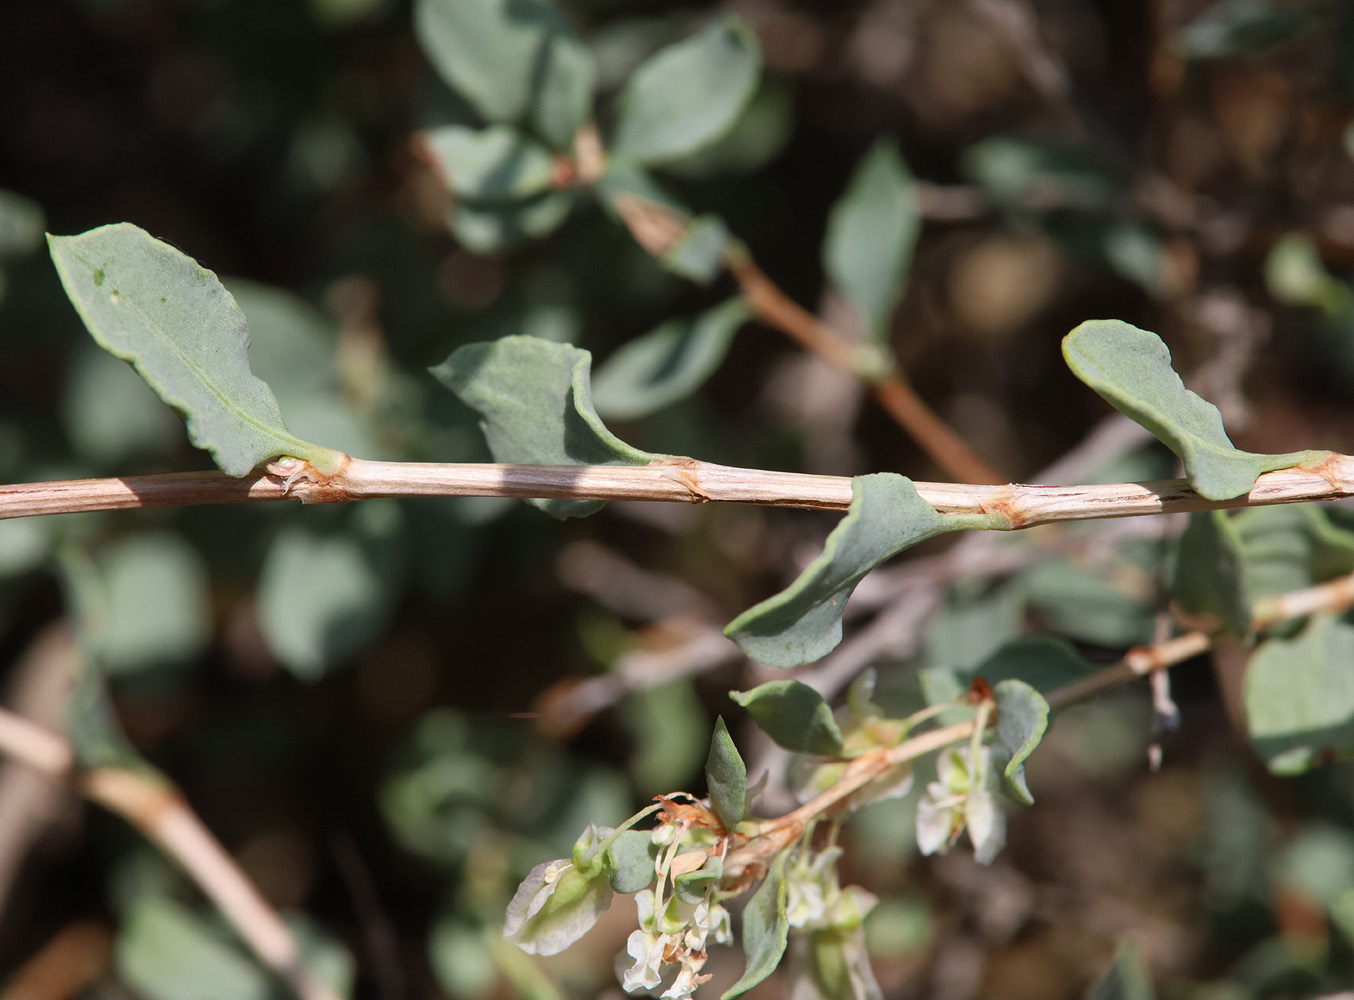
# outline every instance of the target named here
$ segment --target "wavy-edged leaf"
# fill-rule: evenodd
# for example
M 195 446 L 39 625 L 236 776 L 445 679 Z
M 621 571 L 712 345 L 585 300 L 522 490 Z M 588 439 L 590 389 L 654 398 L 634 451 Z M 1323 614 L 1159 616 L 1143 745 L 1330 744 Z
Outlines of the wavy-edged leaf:
M 948 531 L 965 528 L 1006 526 L 997 516 L 942 515 L 918 496 L 910 479 L 890 472 L 856 477 L 853 481 L 853 499 L 847 514 L 828 537 L 824 550 L 787 589 L 747 610 L 724 629 L 750 657 L 769 665 L 787 668 L 814 661 L 829 653 L 841 640 L 841 616 L 848 597 L 863 577 L 879 564 L 918 542 Z
M 1185 387 L 1171 365 L 1170 352 L 1158 336 L 1118 320 L 1096 320 L 1084 322 L 1063 339 L 1063 354 L 1071 370 L 1112 405 L 1146 428 L 1182 459 L 1192 488 L 1209 500 L 1227 500 L 1250 492 L 1259 474 L 1296 465 L 1318 463 L 1329 456 L 1329 452 L 1311 451 L 1272 455 L 1251 453 L 1237 450 L 1226 435 L 1218 409 Z
M 1275 774 L 1297 774 L 1330 759 L 1354 757 L 1354 670 L 1354 626 L 1329 614 L 1314 615 L 1295 638 L 1271 638 L 1259 644 L 1250 660 L 1244 682 L 1244 705 L 1251 744 Z
M 842 753 L 844 738 L 830 708 L 817 691 L 797 680 L 770 681 L 747 692 L 730 692 L 730 698 L 749 711 L 758 724 L 778 745 L 795 752 L 836 757 Z
M 548 150 L 511 125 L 493 125 L 482 130 L 458 125 L 447 125 L 427 130 L 422 136 L 426 147 L 453 193 L 458 197 L 491 202 L 520 200 L 540 193 L 550 188 L 553 171 L 552 159 Z
M 630 78 L 617 101 L 617 122 L 612 149 L 617 156 L 657 165 L 686 156 L 722 138 L 736 122 L 757 86 L 761 70 L 761 49 L 755 34 L 736 17 L 728 16 L 712 22 L 694 36 L 664 48 L 639 67 Z
M 604 425 L 592 405 L 590 381 L 591 354 L 573 346 L 522 336 L 511 336 L 494 341 L 464 345 L 453 352 L 444 363 L 430 370 L 435 377 L 480 415 L 488 446 L 497 462 L 550 465 L 642 465 L 665 457 L 633 448 L 614 436 Z M 585 516 L 601 508 L 601 501 L 533 500 L 533 504 L 557 517 Z
M 603 363 L 593 377 L 593 398 L 597 411 L 605 417 L 623 419 L 639 418 L 670 405 L 691 394 L 720 366 L 737 331 L 748 320 L 749 310 L 742 297 L 736 297 L 696 317 L 669 321 L 649 333 L 627 342 Z
M 877 342 L 887 338 L 891 316 L 901 296 L 921 226 L 914 184 L 895 142 L 880 139 L 859 164 L 847 188 L 832 210 L 822 253 L 825 271 L 834 287 L 858 311 L 869 337 Z
M 1225 511 L 1203 511 L 1192 514 L 1179 540 L 1171 588 L 1174 599 L 1183 611 L 1192 615 L 1205 615 L 1233 634 L 1243 636 L 1249 634 L 1251 623 L 1251 602 L 1245 587 L 1245 571 L 1242 539 L 1233 521 Z
M 738 981 L 723 994 L 721 1000 L 728 1000 L 746 992 L 769 976 L 776 968 L 785 952 L 788 941 L 789 922 L 787 912 L 788 888 L 780 869 L 775 867 L 749 902 L 743 914 L 742 943 L 746 959 L 745 971 Z
M 338 452 L 299 440 L 286 429 L 273 391 L 250 371 L 247 355 L 249 336 L 244 315 L 215 275 L 184 254 L 129 223 L 117 223 L 69 237 L 48 236 L 51 255 L 67 293 L 96 342 L 116 356 L 131 363 L 162 400 L 184 416 L 192 443 L 209 451 L 222 471 L 240 477 L 267 459 L 285 455 L 305 459 L 324 472 L 336 472 L 343 457 Z
M 1002 768 L 1008 792 L 1021 804 L 1032 805 L 1034 801 L 1027 784 L 1024 772 L 1024 762 L 1041 740 L 1047 728 L 1049 705 L 1034 687 L 1022 680 L 1006 679 L 995 685 L 993 695 L 996 705 L 996 735 L 992 746 L 994 764 Z
M 525 124 L 557 149 L 565 149 L 589 113 L 596 71 L 591 55 L 577 39 L 559 10 L 548 0 L 419 0 L 414 11 L 415 32 L 425 53 L 443 79 L 467 99 L 487 121 Z
M 705 771 L 712 809 L 727 829 L 732 830 L 743 819 L 746 812 L 747 788 L 746 767 L 721 716 L 717 719 L 706 763 Z

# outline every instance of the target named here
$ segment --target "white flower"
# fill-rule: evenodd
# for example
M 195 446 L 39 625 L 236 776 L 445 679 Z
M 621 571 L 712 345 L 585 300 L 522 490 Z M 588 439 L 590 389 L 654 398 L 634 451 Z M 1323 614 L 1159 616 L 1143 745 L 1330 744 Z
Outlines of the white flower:
M 787 918 L 790 926 L 798 928 L 817 924 L 822 920 L 826 906 L 823 885 L 818 881 L 791 878 L 786 880 L 787 892 Z
M 659 986 L 662 979 L 660 969 L 664 952 L 668 942 L 668 936 L 645 930 L 632 931 L 627 940 L 626 952 L 634 961 L 633 965 L 622 974 L 622 987 L 629 993 L 652 990 Z
M 994 794 L 1000 779 L 992 762 L 991 748 L 983 747 L 975 768 L 967 747 L 944 750 L 937 760 L 938 781 L 929 783 L 918 805 L 916 820 L 917 845 L 923 854 L 945 853 L 966 827 L 978 861 L 989 865 L 1005 843 L 1005 819 Z

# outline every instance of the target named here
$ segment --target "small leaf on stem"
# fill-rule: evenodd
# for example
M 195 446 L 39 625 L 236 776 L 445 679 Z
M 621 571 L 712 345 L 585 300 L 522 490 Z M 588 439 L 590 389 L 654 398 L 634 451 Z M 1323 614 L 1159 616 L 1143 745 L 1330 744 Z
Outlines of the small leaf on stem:
M 721 716 L 717 719 L 706 764 L 706 775 L 712 809 L 728 831 L 732 830 L 744 818 L 746 811 L 747 785 L 746 767 L 735 745 Z
M 837 757 L 842 752 L 844 737 L 833 716 L 832 711 L 817 691 L 797 680 L 771 681 L 747 692 L 730 692 L 730 697 L 750 712 L 759 725 L 778 745 L 795 752 Z

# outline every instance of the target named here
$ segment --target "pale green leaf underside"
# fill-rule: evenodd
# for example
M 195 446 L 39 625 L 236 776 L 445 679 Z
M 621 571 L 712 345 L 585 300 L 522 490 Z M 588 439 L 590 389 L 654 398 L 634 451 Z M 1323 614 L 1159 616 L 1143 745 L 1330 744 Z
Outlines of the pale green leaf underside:
M 606 428 L 592 405 L 590 381 L 591 354 L 575 347 L 526 336 L 509 336 L 495 341 L 469 344 L 455 350 L 443 364 L 431 369 L 434 376 L 479 414 L 488 444 L 496 462 L 547 465 L 642 465 L 665 457 L 636 449 L 624 443 Z M 584 516 L 601 508 L 600 501 L 539 500 L 531 502 L 557 517 Z
M 746 766 L 730 735 L 723 719 L 719 717 L 716 723 L 705 768 L 711 806 L 727 830 L 732 830 L 744 817 L 746 812 L 747 784 Z
M 658 52 L 634 72 L 617 101 L 617 128 L 612 147 L 615 154 L 653 165 L 687 156 L 718 140 L 733 126 L 756 89 L 761 69 L 761 52 L 756 36 L 736 18 L 729 17 L 713 22 L 697 34 Z
M 744 912 L 743 920 L 742 943 L 746 958 L 746 967 L 743 976 L 723 994 L 721 1000 L 726 1000 L 744 993 L 762 981 L 776 969 L 788 943 L 789 920 L 786 912 L 788 888 L 779 869 L 774 869 L 750 900 Z
M 118 223 L 70 237 L 48 236 L 51 255 L 68 295 L 96 342 L 114 355 L 131 363 L 161 399 L 185 417 L 191 442 L 209 451 L 224 472 L 241 477 L 266 460 L 283 455 L 307 459 L 324 471 L 334 471 L 340 455 L 298 439 L 286 429 L 273 391 L 250 371 L 247 354 L 249 335 L 244 315 L 217 277 L 187 256 L 129 223 Z
M 1346 758 L 1354 754 L 1354 670 L 1354 626 L 1328 614 L 1316 615 L 1296 638 L 1272 638 L 1260 644 L 1251 658 L 1244 683 L 1244 704 L 1250 739 L 1257 752 L 1277 774 L 1300 773 L 1331 757 Z
M 672 404 L 694 392 L 719 366 L 727 352 L 734 335 L 749 315 L 745 301 L 738 296 L 697 317 L 670 321 L 622 346 L 597 371 L 593 379 L 593 397 L 597 409 L 603 416 L 625 419 L 642 417 Z
M 1193 513 L 1180 539 L 1171 588 L 1173 598 L 1184 612 L 1211 616 L 1219 625 L 1235 635 L 1245 636 L 1250 632 L 1251 618 L 1250 602 L 1245 585 L 1245 564 L 1242 538 L 1232 518 L 1224 511 L 1202 511 Z
M 886 338 L 891 315 L 901 295 L 920 228 L 920 221 L 912 178 L 893 142 L 879 141 L 864 158 L 832 211 L 823 248 L 823 266 L 833 286 L 861 315 L 866 332 L 876 341 Z
M 1017 800 L 1027 805 L 1034 803 L 1024 775 L 1024 762 L 1040 741 L 1047 727 L 1049 707 L 1044 698 L 1029 684 L 1017 679 L 1008 679 L 997 684 L 993 690 L 997 716 L 996 734 L 993 746 L 995 762 L 1002 767 L 1008 790 Z
M 1082 323 L 1063 340 L 1063 354 L 1074 374 L 1119 410 L 1149 430 L 1181 458 L 1191 485 L 1204 498 L 1223 501 L 1249 493 L 1260 474 L 1301 464 L 1316 464 L 1328 457 L 1329 452 L 1311 451 L 1269 455 L 1240 451 L 1230 443 L 1217 408 L 1186 388 L 1172 367 L 1169 350 L 1156 335 L 1118 320 L 1095 320 Z
M 847 514 L 829 535 L 824 550 L 787 589 L 744 612 L 724 629 L 752 659 L 774 666 L 788 668 L 817 660 L 832 650 L 841 641 L 841 618 L 848 597 L 862 578 L 876 566 L 914 544 L 947 531 L 965 528 L 1006 526 L 995 518 L 941 514 L 919 497 L 910 479 L 893 473 L 877 473 L 853 479 L 853 499 Z
M 843 736 L 830 708 L 816 690 L 797 680 L 771 681 L 747 692 L 729 692 L 732 700 L 747 709 L 760 726 L 778 745 L 796 752 L 829 756 L 840 755 L 843 745 Z

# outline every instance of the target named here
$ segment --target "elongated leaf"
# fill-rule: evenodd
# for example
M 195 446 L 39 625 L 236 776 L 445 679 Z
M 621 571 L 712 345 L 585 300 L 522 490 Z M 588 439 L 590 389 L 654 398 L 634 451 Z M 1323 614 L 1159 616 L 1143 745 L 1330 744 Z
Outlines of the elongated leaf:
M 1249 633 L 1251 620 L 1250 599 L 1245 587 L 1245 571 L 1241 536 L 1232 520 L 1225 511 L 1206 511 L 1193 513 L 1179 542 L 1171 589 L 1175 600 L 1186 613 L 1208 615 L 1221 626 L 1234 634 L 1243 636 Z
M 114 960 L 119 977 L 138 994 L 152 1000 L 266 1000 L 273 993 L 268 976 L 237 947 L 213 933 L 208 923 L 184 906 L 167 898 L 148 897 L 138 900 L 129 910 L 117 939 Z
M 769 665 L 788 668 L 819 659 L 833 649 L 841 640 L 841 618 L 847 599 L 861 579 L 876 566 L 914 544 L 953 529 L 1004 526 L 997 518 L 940 514 L 918 496 L 910 480 L 897 474 L 880 473 L 854 478 L 851 509 L 828 537 L 824 550 L 787 589 L 742 613 L 724 631 L 751 657 Z
M 480 415 L 488 444 L 496 462 L 553 465 L 641 465 L 664 457 L 635 449 L 618 439 L 604 425 L 592 405 L 590 381 L 591 354 L 578 348 L 529 337 L 511 336 L 493 342 L 469 344 L 455 350 L 443 364 L 432 369 L 432 374 Z M 557 517 L 585 516 L 601 508 L 601 501 L 537 500 L 531 502 Z
M 832 284 L 859 313 L 867 333 L 876 342 L 887 338 L 891 316 L 901 296 L 921 226 L 913 180 L 893 141 L 879 140 L 861 162 L 847 188 L 832 210 L 823 251 L 824 268 Z
M 241 477 L 262 462 L 283 455 L 306 459 L 324 472 L 337 471 L 342 454 L 296 439 L 284 425 L 277 402 L 269 387 L 251 374 L 247 357 L 248 331 L 244 316 L 216 276 L 176 249 L 129 223 L 118 223 L 70 237 L 48 236 L 51 255 L 66 291 L 96 342 L 113 354 L 131 363 L 162 399 L 185 417 L 192 443 L 209 451 L 224 472 Z
M 1035 688 L 1021 680 L 1009 679 L 1000 682 L 993 688 L 997 717 L 996 734 L 993 746 L 993 762 L 1002 768 L 1008 792 L 1019 802 L 1028 805 L 1034 802 L 1024 775 L 1024 761 L 1039 743 L 1048 725 L 1049 705 Z
M 715 21 L 694 36 L 659 51 L 635 71 L 618 99 L 616 134 L 611 148 L 616 155 L 656 165 L 683 157 L 719 140 L 734 124 L 755 91 L 761 71 L 761 50 L 755 35 L 734 16 Z
M 646 830 L 627 830 L 617 835 L 606 849 L 605 859 L 609 872 L 612 888 L 617 892 L 625 894 L 637 892 L 651 884 L 656 876 L 655 862 L 657 851 L 650 832 Z
M 1120 946 L 1111 965 L 1104 974 L 1093 986 L 1088 995 L 1088 1000 L 1155 1000 L 1155 994 L 1147 967 L 1138 949 L 1129 942 Z
M 1190 483 L 1199 494 L 1210 500 L 1230 499 L 1250 492 L 1259 474 L 1300 464 L 1317 464 L 1331 453 L 1314 451 L 1267 455 L 1236 450 L 1226 435 L 1218 409 L 1186 388 L 1172 367 L 1169 351 L 1156 335 L 1117 320 L 1095 320 L 1081 324 L 1063 340 L 1063 354 L 1073 373 L 1118 409 L 1149 430 L 1183 460 Z
M 593 399 L 598 412 L 607 418 L 632 419 L 647 415 L 690 395 L 719 367 L 735 334 L 748 317 L 749 311 L 743 299 L 738 296 L 697 317 L 664 323 L 650 333 L 628 342 L 608 358 L 593 377 Z
M 746 968 L 742 977 L 722 995 L 722 1000 L 728 1000 L 751 989 L 774 971 L 785 951 L 788 942 L 787 887 L 779 868 L 774 868 L 750 900 L 743 914 L 742 945 L 746 958 Z
M 779 745 L 796 752 L 829 756 L 841 754 L 844 740 L 830 708 L 817 691 L 797 680 L 770 681 L 748 692 L 730 692 L 730 697 L 749 711 L 762 729 Z
M 719 717 L 716 722 L 705 770 L 711 806 L 727 830 L 732 830 L 743 819 L 746 811 L 747 785 L 746 767 L 729 733 L 723 718 Z
M 466 98 L 490 122 L 525 124 L 558 150 L 566 147 L 589 113 L 596 70 L 591 57 L 550 0 L 419 0 L 415 7 L 415 31 L 425 53 L 444 80 Z
M 551 157 L 546 149 L 512 126 L 496 125 L 480 130 L 451 124 L 422 133 L 426 146 L 456 197 L 490 202 L 519 200 L 549 189 L 553 170 Z
M 1251 658 L 1245 679 L 1244 704 L 1251 743 L 1273 772 L 1284 774 L 1300 773 L 1327 759 L 1354 756 L 1354 670 L 1354 626 L 1328 614 L 1316 615 L 1296 638 L 1272 638 L 1260 644 Z

